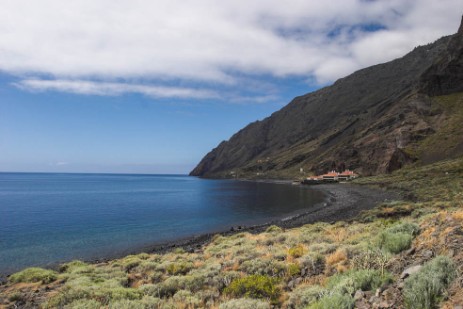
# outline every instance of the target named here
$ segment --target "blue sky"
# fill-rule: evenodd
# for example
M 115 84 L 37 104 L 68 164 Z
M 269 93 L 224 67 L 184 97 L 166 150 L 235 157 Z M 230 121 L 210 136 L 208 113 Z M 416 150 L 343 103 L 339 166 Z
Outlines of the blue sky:
M 431 42 L 443 35 L 454 33 L 460 21 L 463 4 L 457 0 L 375 1 L 347 0 L 322 3 L 318 1 L 179 1 L 75 1 L 70 4 L 55 0 L 32 1 L 18 0 L 0 2 L 0 126 L 0 171 L 163 173 L 188 173 L 208 151 L 249 123 L 266 117 L 286 104 L 294 97 L 317 89 L 360 68 L 399 57 L 418 45 Z

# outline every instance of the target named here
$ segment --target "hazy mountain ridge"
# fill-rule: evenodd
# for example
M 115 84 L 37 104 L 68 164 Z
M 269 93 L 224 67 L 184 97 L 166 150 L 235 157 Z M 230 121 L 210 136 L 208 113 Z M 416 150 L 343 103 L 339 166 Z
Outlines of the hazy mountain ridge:
M 337 81 L 333 85 L 293 99 L 289 104 L 266 119 L 252 123 L 232 136 L 229 141 L 222 142 L 202 159 L 191 175 L 208 177 L 292 177 L 299 175 L 299 169 L 316 172 L 324 172 L 334 164 L 349 167 L 367 175 L 392 171 L 417 160 L 424 160 L 428 163 L 442 158 L 434 144 L 426 146 L 425 140 L 437 134 L 453 122 L 463 104 L 459 92 L 463 92 L 463 30 L 461 26 L 456 34 L 442 38 L 431 44 L 418 47 L 403 57 L 390 62 L 363 69 Z M 455 155 L 463 153 L 463 146 L 457 144 L 444 155 Z M 461 130 L 456 128 L 453 133 L 463 137 Z M 451 97 L 437 98 L 450 94 L 455 94 Z

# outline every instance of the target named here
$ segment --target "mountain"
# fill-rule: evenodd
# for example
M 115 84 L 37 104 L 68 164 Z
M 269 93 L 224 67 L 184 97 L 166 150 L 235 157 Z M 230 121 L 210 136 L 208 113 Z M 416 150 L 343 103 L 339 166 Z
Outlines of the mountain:
M 391 172 L 413 162 L 428 163 L 463 154 L 463 67 L 463 19 L 457 34 L 442 38 L 431 44 L 417 47 L 405 56 L 390 62 L 365 68 L 337 81 L 331 86 L 295 98 L 287 105 L 264 120 L 251 123 L 207 154 L 189 175 L 219 178 L 242 177 L 285 178 L 301 176 L 300 168 L 304 170 L 303 174 L 325 172 L 332 168 L 351 168 L 364 175 L 370 175 Z

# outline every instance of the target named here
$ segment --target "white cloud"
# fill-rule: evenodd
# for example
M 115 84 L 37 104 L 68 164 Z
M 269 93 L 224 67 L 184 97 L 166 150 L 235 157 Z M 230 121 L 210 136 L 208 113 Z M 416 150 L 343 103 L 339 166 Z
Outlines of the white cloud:
M 179 81 L 238 85 L 241 74 L 265 74 L 282 77 L 295 75 L 323 82 L 332 81 L 362 67 L 399 57 L 418 45 L 428 43 L 442 36 L 456 31 L 463 11 L 463 2 L 459 0 L 379 0 L 375 1 L 357 0 L 320 1 L 316 0 L 225 0 L 221 1 L 209 0 L 184 1 L 176 0 L 98 0 L 78 0 L 72 1 L 50 0 L 0 1 L 0 70 L 20 77 L 26 76 L 19 84 L 26 88 L 104 95 L 136 92 L 158 97 L 184 97 L 201 98 L 213 96 L 213 92 L 203 89 L 168 87 L 140 84 L 113 83 L 114 79 L 150 81 Z M 381 25 L 385 28 L 374 33 L 358 25 Z M 37 76 L 49 76 L 46 81 Z M 338 36 L 330 35 L 337 30 Z
M 119 95 L 129 93 L 138 93 L 153 97 L 162 98 L 194 98 L 199 99 L 214 98 L 218 98 L 218 94 L 212 91 L 199 89 L 172 87 L 153 86 L 149 85 L 104 82 L 100 82 L 80 80 L 61 80 L 25 79 L 15 84 L 17 87 L 34 91 L 45 91 L 49 90 L 66 92 L 79 94 L 108 96 L 109 95 Z

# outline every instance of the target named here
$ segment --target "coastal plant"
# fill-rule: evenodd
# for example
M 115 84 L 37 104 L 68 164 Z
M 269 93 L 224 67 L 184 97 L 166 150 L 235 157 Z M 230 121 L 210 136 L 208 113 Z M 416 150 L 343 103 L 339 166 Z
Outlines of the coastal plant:
M 389 228 L 384 231 L 380 232 L 375 241 L 377 246 L 381 249 L 389 252 L 393 254 L 396 254 L 410 248 L 412 241 L 414 236 L 413 231 L 402 229 L 402 226 L 395 227 Z
M 294 246 L 289 249 L 288 252 L 289 255 L 294 258 L 298 258 L 302 256 L 303 256 L 304 252 L 304 247 L 300 244 L 295 246 Z
M 300 309 L 305 308 L 309 305 L 317 301 L 326 291 L 325 289 L 320 286 L 316 285 L 312 286 L 303 285 L 299 286 L 290 293 L 288 299 L 285 303 L 286 308 L 291 309 Z
M 188 290 L 192 292 L 195 292 L 201 289 L 204 283 L 204 279 L 199 276 L 193 276 L 189 275 L 187 276 L 172 276 L 161 282 L 156 284 L 148 284 L 140 287 L 144 294 L 160 298 L 173 296 L 177 291 L 182 290 Z
M 9 281 L 13 283 L 17 283 L 21 282 L 28 283 L 37 282 L 41 282 L 47 284 L 52 282 L 57 279 L 57 273 L 54 271 L 36 267 L 30 267 L 32 268 L 27 268 L 10 276 Z
M 327 289 L 331 291 L 335 291 L 341 294 L 345 294 L 352 295 L 358 290 L 367 291 L 374 290 L 378 288 L 387 283 L 391 282 L 393 278 L 391 274 L 387 273 L 386 272 L 383 276 L 379 270 L 372 270 L 364 269 L 362 270 L 351 270 L 346 272 L 342 274 L 337 274 L 330 277 L 327 285 Z
M 91 299 L 79 299 L 67 305 L 66 308 L 73 309 L 100 309 L 102 306 L 103 305 L 99 302 L 95 300 Z
M 279 277 L 283 276 L 286 270 L 286 264 L 282 262 L 276 261 L 272 259 L 252 259 L 254 260 L 249 260 L 242 263 L 240 267 L 241 270 L 246 273 L 252 275 L 258 274 L 259 275 L 266 275 L 274 277 Z
M 241 297 L 260 298 L 269 299 L 273 302 L 277 300 L 281 293 L 281 290 L 278 286 L 278 279 L 267 276 L 261 275 L 252 275 L 241 278 L 233 280 L 229 286 L 224 289 L 224 293 L 236 297 Z
M 90 265 L 82 261 L 78 260 L 73 260 L 73 261 L 63 264 L 60 265 L 59 270 L 62 274 L 63 272 L 70 273 L 82 273 L 89 272 Z
M 352 296 L 347 294 L 343 294 L 336 292 L 330 293 L 324 295 L 317 301 L 308 306 L 307 309 L 335 309 L 333 308 L 340 309 L 354 309 L 355 302 Z
M 316 252 L 325 255 L 335 252 L 339 245 L 325 242 L 318 242 L 320 243 L 316 243 L 309 246 L 308 251 L 311 252 Z
M 442 298 L 444 293 L 451 283 L 457 276 L 457 269 L 453 261 L 448 256 L 438 256 L 423 266 L 420 271 L 412 275 L 406 279 L 403 292 L 404 300 L 406 308 L 411 309 L 430 309 L 434 308 Z
M 344 248 L 337 248 L 336 251 L 326 257 L 326 264 L 330 266 L 336 265 L 337 264 L 348 260 L 348 253 L 346 249 Z
M 233 299 L 221 304 L 218 309 L 238 309 L 236 308 L 243 309 L 271 309 L 270 304 L 264 301 L 255 299 L 243 298 L 239 298 L 241 299 Z
M 200 299 L 187 290 L 180 290 L 176 292 L 172 298 L 174 302 L 183 304 L 187 307 L 197 307 L 200 305 L 201 301 Z
M 352 268 L 357 269 L 365 269 L 369 270 L 378 269 L 381 271 L 381 275 L 383 276 L 385 272 L 386 266 L 387 266 L 392 255 L 388 251 L 384 250 L 374 247 L 370 247 L 365 250 L 354 256 L 351 260 L 351 264 Z
M 145 253 L 140 253 L 142 254 L 134 255 L 130 255 L 119 261 L 120 265 L 121 264 L 125 271 L 129 272 L 131 270 L 141 264 L 143 260 L 145 260 L 149 258 L 149 255 Z
M 307 255 L 300 258 L 299 260 L 301 267 L 306 269 L 306 274 L 307 276 L 312 275 L 318 275 L 324 272 L 325 268 L 325 262 L 326 264 L 325 257 L 321 254 L 317 253 L 313 253 L 308 255 Z
M 272 225 L 268 227 L 265 231 L 267 233 L 278 233 L 283 232 L 283 229 L 281 227 L 274 225 Z
M 183 275 L 187 273 L 193 268 L 193 264 L 189 262 L 173 262 L 175 263 L 170 263 L 166 268 L 166 272 L 170 275 L 176 275 L 183 274 Z
M 291 277 L 299 276 L 301 272 L 301 269 L 299 265 L 295 263 L 291 263 L 287 265 L 287 274 L 290 278 Z

